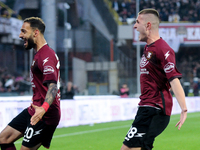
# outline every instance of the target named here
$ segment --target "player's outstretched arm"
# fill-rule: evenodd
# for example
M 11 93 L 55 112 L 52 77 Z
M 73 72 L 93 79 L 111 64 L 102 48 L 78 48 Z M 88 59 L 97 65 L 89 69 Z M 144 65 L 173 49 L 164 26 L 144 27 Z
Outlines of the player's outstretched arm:
M 38 121 L 42 119 L 43 116 L 48 109 L 49 107 L 53 102 L 56 96 L 58 90 L 57 88 L 57 84 L 53 83 L 49 83 L 51 84 L 48 84 L 48 90 L 46 95 L 45 100 L 42 106 L 41 107 L 35 106 L 37 105 L 32 104 L 32 106 L 35 110 L 35 114 L 31 117 L 31 124 L 33 125 L 37 124 Z
M 185 94 L 180 82 L 178 78 L 176 78 L 174 79 L 170 82 L 171 87 L 180 106 L 182 111 L 181 113 L 180 120 L 176 125 L 176 127 L 178 126 L 179 131 L 181 127 L 185 121 L 187 117 L 187 108 L 185 98 Z

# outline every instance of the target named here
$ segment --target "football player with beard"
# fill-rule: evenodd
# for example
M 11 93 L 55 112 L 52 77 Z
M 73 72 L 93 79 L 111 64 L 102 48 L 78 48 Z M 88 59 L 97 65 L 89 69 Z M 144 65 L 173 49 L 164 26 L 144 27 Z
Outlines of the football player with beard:
M 0 134 L 0 142 L 1 150 L 16 150 L 14 142 L 23 136 L 21 150 L 36 150 L 42 145 L 47 148 L 49 148 L 53 134 L 59 122 L 60 118 L 60 75 L 59 71 L 60 67 L 60 63 L 58 58 L 55 52 L 48 45 L 44 37 L 45 25 L 42 19 L 37 17 L 31 17 L 25 19 L 21 28 L 21 32 L 19 36 L 24 42 L 24 48 L 29 51 L 32 47 L 35 51 L 35 53 L 32 65 L 31 64 L 30 75 L 33 93 L 32 99 L 32 103 L 29 107 L 25 109 L 10 122 Z

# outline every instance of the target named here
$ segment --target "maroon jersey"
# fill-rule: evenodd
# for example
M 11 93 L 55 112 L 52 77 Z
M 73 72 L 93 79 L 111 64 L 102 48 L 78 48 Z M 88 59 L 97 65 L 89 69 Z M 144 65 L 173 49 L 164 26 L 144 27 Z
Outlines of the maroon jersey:
M 166 115 L 171 115 L 172 105 L 172 96 L 169 89 L 170 89 L 170 84 L 169 82 L 173 80 L 175 78 L 180 78 L 182 77 L 181 73 L 177 70 L 175 60 L 175 54 L 173 50 L 169 46 L 161 37 L 160 39 L 149 45 L 146 45 L 141 59 L 140 66 L 140 75 L 141 93 L 139 105 L 142 106 L 150 106 L 154 107 L 161 108 L 163 109 Z
M 34 105 L 41 106 L 44 102 L 46 94 L 48 89 L 47 87 L 47 83 L 56 83 L 58 87 L 58 92 L 53 102 L 50 106 L 48 110 L 44 115 L 43 117 L 47 124 L 52 125 L 56 125 L 59 123 L 60 117 L 60 89 L 59 91 L 60 81 L 59 83 L 60 77 L 59 69 L 60 67 L 59 60 L 55 52 L 46 44 L 35 54 L 32 65 L 31 66 L 30 75 L 33 93 L 33 98 L 32 96 L 33 103 Z M 29 114 L 32 115 L 36 112 L 35 111 L 34 109 L 31 105 L 28 109 Z

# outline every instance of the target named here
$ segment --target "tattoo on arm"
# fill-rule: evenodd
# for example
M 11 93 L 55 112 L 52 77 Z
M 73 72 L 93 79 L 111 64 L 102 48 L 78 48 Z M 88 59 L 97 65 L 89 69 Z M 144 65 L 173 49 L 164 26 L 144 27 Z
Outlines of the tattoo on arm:
M 53 83 L 49 83 L 51 84 L 48 84 L 48 90 L 45 98 L 45 102 L 49 103 L 50 106 L 53 102 L 56 96 L 58 89 L 57 88 L 57 84 Z

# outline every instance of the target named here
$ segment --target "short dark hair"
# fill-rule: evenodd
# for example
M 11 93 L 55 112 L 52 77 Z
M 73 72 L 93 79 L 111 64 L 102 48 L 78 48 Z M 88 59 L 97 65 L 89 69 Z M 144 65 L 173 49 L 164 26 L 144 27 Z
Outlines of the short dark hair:
M 29 23 L 30 23 L 30 27 L 32 27 L 33 29 L 37 29 L 36 28 L 43 34 L 44 34 L 45 28 L 45 24 L 43 20 L 41 18 L 37 17 L 30 17 L 28 18 L 27 18 L 23 21 Z
M 152 8 L 149 8 L 141 10 L 138 14 L 140 15 L 141 14 L 152 14 L 156 16 L 156 18 L 157 16 L 159 20 L 160 16 L 159 18 L 159 12 L 156 10 Z

